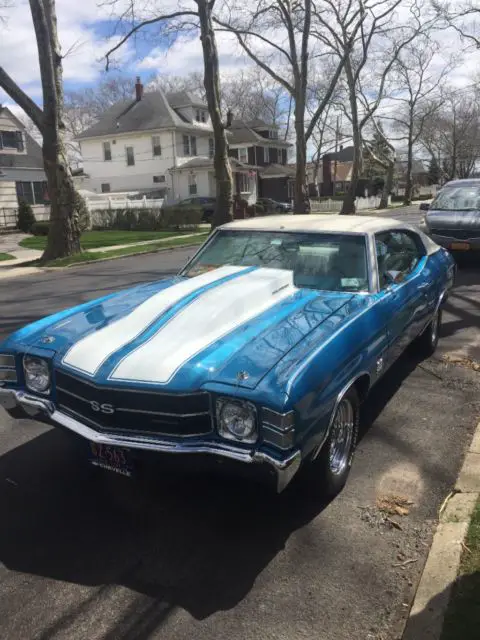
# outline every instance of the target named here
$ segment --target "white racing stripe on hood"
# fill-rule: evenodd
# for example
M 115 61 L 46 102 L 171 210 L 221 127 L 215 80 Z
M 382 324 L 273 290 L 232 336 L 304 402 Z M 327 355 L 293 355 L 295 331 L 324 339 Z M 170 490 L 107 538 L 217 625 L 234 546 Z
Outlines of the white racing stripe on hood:
M 167 383 L 179 368 L 197 354 L 222 337 L 290 296 L 297 291 L 293 283 L 293 274 L 289 271 L 262 268 L 245 274 L 205 292 L 177 314 L 149 340 L 124 358 L 112 373 L 109 379 L 161 383 Z
M 246 267 L 224 266 L 166 288 L 145 301 L 126 316 L 114 322 L 103 328 L 88 335 L 72 346 L 65 355 L 62 362 L 67 365 L 93 376 L 106 359 L 115 352 L 126 345 L 138 336 L 170 307 L 186 296 L 220 279 L 245 270 Z

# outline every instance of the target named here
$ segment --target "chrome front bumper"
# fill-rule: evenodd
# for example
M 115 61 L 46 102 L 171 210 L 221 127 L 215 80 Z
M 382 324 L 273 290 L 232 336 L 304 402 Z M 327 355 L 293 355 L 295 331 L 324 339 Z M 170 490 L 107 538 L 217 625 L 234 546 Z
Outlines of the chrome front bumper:
M 208 454 L 248 464 L 266 464 L 275 472 L 277 492 L 281 492 L 290 482 L 300 467 L 301 461 L 301 454 L 299 450 L 295 451 L 284 458 L 278 459 L 265 452 L 258 450 L 249 451 L 238 449 L 231 445 L 217 442 L 194 443 L 163 440 L 158 438 L 151 438 L 140 436 L 131 436 L 111 435 L 98 432 L 55 408 L 49 400 L 36 397 L 22 391 L 0 388 L 0 406 L 11 412 L 21 408 L 27 417 L 34 419 L 40 415 L 47 418 L 49 423 L 60 426 L 94 443 L 147 451 L 176 454 Z

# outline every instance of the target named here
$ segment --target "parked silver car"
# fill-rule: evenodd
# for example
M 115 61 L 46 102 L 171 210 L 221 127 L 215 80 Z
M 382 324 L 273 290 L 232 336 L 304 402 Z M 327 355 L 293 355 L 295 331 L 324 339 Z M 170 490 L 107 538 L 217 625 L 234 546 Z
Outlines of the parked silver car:
M 463 251 L 480 250 L 480 179 L 465 179 L 450 181 L 440 190 L 430 205 L 422 203 L 419 208 L 427 212 L 420 225 L 421 230 L 428 235 L 438 244 L 452 251 Z

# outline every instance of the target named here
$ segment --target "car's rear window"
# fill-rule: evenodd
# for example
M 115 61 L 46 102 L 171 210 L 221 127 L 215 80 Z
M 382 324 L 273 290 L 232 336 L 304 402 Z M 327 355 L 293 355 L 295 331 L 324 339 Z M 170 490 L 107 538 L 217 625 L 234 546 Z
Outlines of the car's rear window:
M 182 275 L 193 277 L 207 271 L 224 265 L 264 267 L 289 270 L 293 272 L 295 285 L 299 287 L 333 291 L 368 291 L 368 281 L 366 237 L 362 235 L 322 233 L 303 233 L 252 231 L 231 231 L 225 230 L 219 232 L 194 259 Z
M 430 207 L 433 210 L 440 210 L 455 211 L 480 210 L 480 185 L 475 185 L 471 186 L 445 187 L 437 194 Z

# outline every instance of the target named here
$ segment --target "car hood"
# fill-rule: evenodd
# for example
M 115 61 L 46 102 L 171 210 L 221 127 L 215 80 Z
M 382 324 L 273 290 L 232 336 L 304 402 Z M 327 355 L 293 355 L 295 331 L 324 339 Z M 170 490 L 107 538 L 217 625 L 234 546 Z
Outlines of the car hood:
M 433 229 L 454 229 L 459 230 L 480 229 L 480 210 L 470 211 L 443 211 L 432 209 L 426 215 L 426 220 L 429 227 Z
M 292 272 L 274 269 L 232 267 L 226 266 L 192 278 L 175 278 L 130 289 L 41 320 L 13 334 L 4 346 L 25 350 L 47 349 L 52 353 L 55 367 L 102 385 L 164 387 L 170 390 L 186 390 L 199 389 L 208 382 L 221 383 L 254 388 L 275 365 L 308 334 L 332 316 L 339 321 L 350 313 L 352 294 L 314 291 L 295 287 Z

